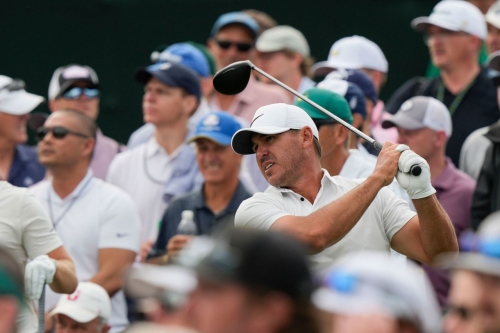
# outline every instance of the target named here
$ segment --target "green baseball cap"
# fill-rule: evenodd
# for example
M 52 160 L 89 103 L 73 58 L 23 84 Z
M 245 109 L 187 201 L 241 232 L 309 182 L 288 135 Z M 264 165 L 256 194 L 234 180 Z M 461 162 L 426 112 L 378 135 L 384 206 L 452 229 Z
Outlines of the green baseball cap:
M 346 100 L 340 95 L 330 91 L 318 88 L 311 88 L 304 93 L 303 95 L 346 122 L 352 125 L 353 121 L 352 113 Z M 332 123 L 336 121 L 301 99 L 297 99 L 295 105 L 301 108 L 314 120 L 330 120 Z

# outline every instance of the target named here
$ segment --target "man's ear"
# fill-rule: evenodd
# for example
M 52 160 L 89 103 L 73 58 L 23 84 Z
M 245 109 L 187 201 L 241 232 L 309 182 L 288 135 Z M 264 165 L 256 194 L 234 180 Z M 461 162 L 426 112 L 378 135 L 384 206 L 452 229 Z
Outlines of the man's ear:
M 189 117 L 196 111 L 198 102 L 196 96 L 192 95 L 188 95 L 183 98 L 183 108 L 185 113 L 187 113 Z
M 440 132 L 436 132 L 436 139 L 435 144 L 436 148 L 440 148 L 447 145 L 446 144 L 448 139 L 446 133 L 443 131 L 438 131 Z
M 310 144 L 312 146 L 314 143 L 314 136 L 312 130 L 309 126 L 306 126 L 302 128 L 300 133 L 301 135 L 303 148 L 307 148 Z

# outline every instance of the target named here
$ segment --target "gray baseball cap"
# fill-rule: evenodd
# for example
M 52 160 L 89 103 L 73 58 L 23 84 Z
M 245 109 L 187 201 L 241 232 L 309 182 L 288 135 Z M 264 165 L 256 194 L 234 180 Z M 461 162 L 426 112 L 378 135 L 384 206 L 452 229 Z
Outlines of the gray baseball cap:
M 409 130 L 414 130 L 427 127 L 434 131 L 444 131 L 449 138 L 452 133 L 452 125 L 451 116 L 446 106 L 441 102 L 435 98 L 422 96 L 416 96 L 403 103 L 397 113 L 391 116 L 386 120 L 382 122 L 382 127 L 385 128 L 398 127 Z
M 284 25 L 271 28 L 263 32 L 257 40 L 256 43 L 256 49 L 260 52 L 273 52 L 287 50 L 299 53 L 304 57 L 308 57 L 310 54 L 310 49 L 306 39 L 302 33 L 293 27 Z

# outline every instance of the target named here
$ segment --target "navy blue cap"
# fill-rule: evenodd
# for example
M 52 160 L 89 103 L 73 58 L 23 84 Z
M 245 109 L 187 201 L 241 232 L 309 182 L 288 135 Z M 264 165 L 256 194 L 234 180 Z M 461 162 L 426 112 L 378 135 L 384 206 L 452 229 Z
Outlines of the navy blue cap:
M 366 109 L 365 95 L 361 89 L 355 84 L 341 79 L 333 76 L 326 76 L 325 79 L 317 84 L 317 88 L 328 90 L 337 94 L 343 97 L 347 102 L 352 113 L 352 114 L 356 113 L 361 115 L 364 120 L 367 114 Z
M 197 125 L 194 135 L 189 141 L 189 143 L 201 138 L 205 138 L 213 141 L 223 146 L 230 146 L 232 138 L 235 133 L 243 127 L 241 125 L 236 118 L 227 112 L 220 111 L 216 111 L 210 113 L 202 118 Z
M 372 81 L 369 76 L 362 72 L 357 70 L 351 70 L 339 69 L 331 73 L 326 76 L 325 79 L 333 77 L 337 78 L 356 84 L 361 90 L 366 98 L 370 99 L 373 103 L 377 103 L 378 99 L 375 87 Z
M 148 67 L 137 70 L 135 74 L 135 81 L 146 85 L 153 76 L 165 85 L 173 87 L 180 87 L 186 90 L 190 94 L 195 96 L 199 101 L 201 97 L 201 84 L 198 75 L 191 69 L 181 64 L 166 62 L 164 63 L 159 63 L 148 66 Z
M 213 27 L 210 33 L 210 37 L 214 37 L 218 33 L 220 29 L 227 25 L 232 24 L 241 24 L 247 27 L 252 33 L 254 38 L 258 37 L 259 31 L 259 26 L 257 22 L 253 18 L 246 14 L 242 12 L 231 12 L 222 15 L 218 18 Z
M 208 62 L 206 58 L 202 52 L 198 49 L 192 45 L 187 43 L 177 43 L 171 45 L 162 51 L 158 56 L 157 62 L 168 62 L 179 63 L 184 65 L 190 68 L 196 72 L 202 77 L 210 77 L 210 70 Z

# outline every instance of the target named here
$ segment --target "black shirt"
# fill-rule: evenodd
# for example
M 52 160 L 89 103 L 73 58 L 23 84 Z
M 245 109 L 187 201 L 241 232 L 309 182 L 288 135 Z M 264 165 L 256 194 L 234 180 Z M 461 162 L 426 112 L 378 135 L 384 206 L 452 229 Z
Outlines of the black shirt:
M 446 150 L 446 155 L 450 157 L 455 165 L 459 165 L 459 157 L 461 148 L 468 135 L 475 130 L 492 124 L 500 118 L 500 111 L 498 107 L 497 96 L 497 90 L 487 73 L 487 69 L 482 68 L 469 90 L 465 94 L 462 100 L 452 115 L 452 135 L 449 139 Z M 418 77 L 408 81 L 393 94 L 386 106 L 386 110 L 393 115 L 398 111 L 402 103 L 414 96 L 428 96 L 437 98 L 438 92 L 438 88 L 442 82 L 441 77 L 428 80 Z M 449 109 L 455 99 L 456 95 L 454 95 L 445 88 L 443 102 Z

